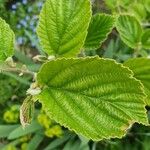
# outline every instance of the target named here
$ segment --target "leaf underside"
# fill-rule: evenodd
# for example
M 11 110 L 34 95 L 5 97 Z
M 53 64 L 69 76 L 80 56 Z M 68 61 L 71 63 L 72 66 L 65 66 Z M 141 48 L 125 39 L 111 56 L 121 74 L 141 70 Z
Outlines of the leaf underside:
M 14 48 L 15 36 L 13 32 L 10 28 L 8 24 L 1 18 L 0 19 L 0 61 L 2 61 L 6 60 L 7 57 L 11 57 L 14 53 Z
M 132 77 L 132 73 L 127 69 L 111 60 L 100 59 L 99 57 L 91 57 L 93 58 L 71 59 L 64 59 L 64 58 L 51 61 L 43 65 L 43 66 L 38 74 L 37 78 L 39 85 L 43 86 L 44 88 L 40 95 L 37 97 L 42 104 L 44 109 L 50 117 L 62 125 L 69 128 L 77 133 L 94 140 L 100 140 L 104 138 L 121 137 L 125 134 L 127 129 L 135 122 L 147 124 L 147 118 L 145 108 L 144 100 L 145 96 L 142 91 L 140 82 L 136 80 Z
M 117 23 L 116 21 L 116 26 L 122 40 L 125 44 L 132 48 L 136 48 L 141 44 L 141 40 L 142 32 L 143 32 L 140 24 L 134 16 L 126 15 L 120 15 L 118 18 Z
M 84 43 L 87 33 L 87 31 L 91 17 L 91 8 L 90 1 L 88 0 L 47 0 L 43 7 L 41 12 L 40 15 L 39 24 L 37 29 L 37 33 L 44 50 L 48 55 L 64 56 L 67 57 L 72 56 L 76 56 L 80 51 Z
M 101 45 L 107 38 L 108 34 L 112 31 L 115 21 L 115 18 L 110 15 L 104 14 L 97 14 L 93 16 L 88 30 L 88 34 L 86 38 L 85 45 L 84 43 L 84 48 L 87 50 L 94 50 L 98 49 Z
M 134 77 L 141 81 L 144 86 L 145 93 L 147 94 L 146 104 L 150 106 L 150 59 L 148 58 L 133 58 L 135 59 L 131 59 L 125 62 L 124 65 L 128 67 L 133 71 L 134 75 Z

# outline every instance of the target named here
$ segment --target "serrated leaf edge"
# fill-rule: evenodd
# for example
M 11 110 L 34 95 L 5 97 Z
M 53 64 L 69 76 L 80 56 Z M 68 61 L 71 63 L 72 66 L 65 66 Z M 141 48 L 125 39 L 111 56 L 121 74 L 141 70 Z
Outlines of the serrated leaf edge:
M 118 18 L 121 16 L 129 16 L 135 18 L 135 19 L 139 24 L 143 34 L 142 24 L 141 26 L 141 24 L 137 18 L 136 18 L 134 14 L 124 13 L 120 13 L 122 14 L 117 15 L 117 20 L 116 18 L 115 26 L 117 30 L 117 31 L 119 34 L 120 35 L 119 31 L 117 26 Z M 128 46 L 125 42 L 124 41 L 121 37 L 121 35 L 120 37 L 124 44 Z M 132 47 L 130 48 L 135 49 L 135 47 L 131 46 L 128 47 Z M 141 33 L 141 37 L 142 39 L 142 35 Z M 141 41 L 140 42 L 141 44 Z
M 15 41 L 15 34 L 8 23 L 2 18 L 0 16 L 0 20 L 10 29 L 9 33 L 10 31 L 12 35 L 12 39 L 11 39 L 13 43 L 12 47 L 13 53 L 12 51 L 13 55 L 12 53 L 9 57 L 12 57 L 14 55 L 14 51 Z M 3 62 L 1 59 L 0 63 Z
M 135 79 L 135 80 L 139 81 L 141 85 L 141 88 L 145 96 L 145 100 L 146 98 L 147 100 L 148 96 L 145 91 L 144 89 L 145 89 L 143 84 L 141 80 L 140 80 L 135 77 L 134 76 L 135 75 L 134 72 L 132 71 L 133 70 L 126 66 L 125 65 L 125 64 L 129 62 L 130 60 L 135 59 L 142 59 L 146 60 L 149 59 L 150 61 L 150 58 L 146 57 L 148 58 L 144 57 L 141 57 L 137 58 L 131 58 L 126 61 L 123 63 L 124 65 L 124 67 L 128 68 L 130 70 L 131 70 L 131 72 L 133 72 L 133 79 L 134 77 Z M 147 105 L 146 100 L 144 101 L 145 103 L 145 105 Z M 150 125 L 150 124 L 149 123 L 149 125 Z
M 106 35 L 105 39 L 103 39 L 103 40 L 99 42 L 99 46 L 95 46 L 94 48 L 94 46 L 89 48 L 84 48 L 86 52 L 87 51 L 96 50 L 97 49 L 101 47 L 103 43 L 107 40 L 109 35 L 112 31 L 115 26 L 116 22 L 117 17 L 116 19 L 115 15 L 112 15 L 104 13 L 98 13 L 100 14 L 96 14 L 91 17 L 93 17 L 97 15 L 101 16 L 104 15 L 104 16 L 108 16 L 112 17 L 113 21 L 113 25 L 110 29 L 108 33 Z M 85 40 L 86 40 L 86 39 L 85 38 Z M 84 42 L 85 44 L 85 41 Z M 88 49 L 89 50 L 87 50 L 87 49 Z
M 94 56 L 92 57 L 73 58 L 59 58 L 52 61 L 55 61 L 65 59 L 65 60 L 72 59 L 83 59 L 81 60 L 86 59 L 93 58 L 106 61 L 111 61 L 117 65 L 118 65 L 122 68 L 123 68 L 127 71 L 128 71 L 130 75 L 129 74 L 129 78 L 134 80 L 139 83 L 139 86 L 143 95 L 143 99 L 141 99 L 143 102 L 143 107 L 145 111 L 144 113 L 146 114 L 145 104 L 145 100 L 144 100 L 146 97 L 146 95 L 144 91 L 144 87 L 142 83 L 133 76 L 134 74 L 132 70 L 131 70 L 127 67 L 120 63 L 119 63 L 112 59 L 106 58 L 101 58 L 98 56 Z M 127 126 L 121 127 L 123 128 L 119 130 L 121 130 L 125 133 L 121 134 L 117 136 L 116 135 L 104 137 L 104 139 L 119 138 L 121 138 L 125 136 L 127 132 L 132 126 L 135 123 L 144 124 L 142 125 L 150 126 L 148 122 L 148 117 L 147 119 L 147 123 L 139 122 L 132 120 L 133 121 L 129 121 L 129 125 Z M 38 97 L 37 95 L 35 98 L 38 99 L 39 102 L 42 103 L 43 108 L 48 116 L 52 119 L 54 120 L 62 126 L 65 126 L 63 127 L 70 129 L 68 130 L 73 131 L 78 134 L 78 130 L 77 132 L 76 130 L 71 128 L 67 125 L 63 123 L 60 122 L 62 121 L 53 118 L 50 114 L 46 107 L 45 108 L 45 104 L 44 106 L 42 102 Z M 94 139 L 91 137 L 89 138 L 93 140 L 94 141 L 98 141 L 103 140 L 103 138 L 99 139 Z M 40 69 L 39 73 L 40 73 L 44 65 L 45 65 L 49 63 L 50 62 L 46 62 L 45 64 L 44 63 Z M 82 136 L 86 137 L 83 135 L 82 135 Z
M 85 37 L 82 41 L 82 43 L 81 48 L 77 51 L 76 52 L 76 56 L 81 52 L 85 42 L 88 32 L 88 30 L 92 16 L 92 2 L 89 0 L 86 1 L 89 3 L 90 11 L 89 12 L 90 16 L 87 28 L 85 32 Z M 38 37 L 40 37 L 38 35 L 40 34 L 38 33 L 39 27 L 39 21 L 38 23 L 38 24 L 36 28 L 36 32 Z M 42 45 L 40 38 L 38 38 L 40 40 L 40 44 L 43 49 L 43 50 L 47 55 L 51 55 L 47 53 L 45 49 L 44 51 L 44 47 Z M 56 56 L 56 58 L 60 58 L 59 57 L 55 55 L 57 55 L 55 51 L 53 50 L 54 51 L 50 53 Z M 45 2 L 42 7 L 41 12 L 43 8 L 46 2 Z M 41 19 L 41 15 L 39 15 L 39 20 Z M 72 52 L 71 54 L 70 52 L 70 56 L 72 53 L 74 54 L 74 52 Z M 61 58 L 63 58 L 62 56 Z

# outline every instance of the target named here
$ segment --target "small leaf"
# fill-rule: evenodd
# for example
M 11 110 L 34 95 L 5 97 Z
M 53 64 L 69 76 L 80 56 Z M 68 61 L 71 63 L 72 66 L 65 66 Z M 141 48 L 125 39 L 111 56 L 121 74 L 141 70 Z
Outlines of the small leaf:
M 150 29 L 145 29 L 142 36 L 142 44 L 143 48 L 148 49 L 150 49 Z
M 150 13 L 150 1 L 148 0 L 142 0 L 143 4 L 148 12 Z
M 91 10 L 90 1 L 88 0 L 47 0 L 42 9 L 40 16 L 39 24 L 37 29 L 37 33 L 40 39 L 41 45 L 42 45 L 44 50 L 48 55 L 65 56 L 65 57 L 72 56 L 76 56 L 80 51 L 84 43 L 87 33 L 87 31 L 89 24 L 91 16 Z
M 139 47 L 140 43 L 141 45 L 142 29 L 142 28 L 140 24 L 134 16 L 126 15 L 120 15 L 118 18 L 116 25 L 118 31 L 123 42 L 128 45 L 128 46 L 132 48 L 136 48 Z
M 133 58 L 135 59 L 131 59 L 125 62 L 124 65 L 128 67 L 133 71 L 134 75 L 134 77 L 141 81 L 144 86 L 145 91 L 148 97 L 146 100 L 146 104 L 150 106 L 150 59 L 148 58 Z
M 134 15 L 140 22 L 144 20 L 145 20 L 146 16 L 146 10 L 143 4 L 139 3 L 140 2 L 137 2 L 133 3 L 131 6 L 130 4 L 129 11 L 130 12 L 133 14 L 134 14 Z
M 38 84 L 44 88 L 38 97 L 37 97 L 42 104 L 44 109 L 50 117 L 62 125 L 88 138 L 95 140 L 100 140 L 104 138 L 118 137 L 122 137 L 126 132 L 129 127 L 135 122 L 147 124 L 147 117 L 145 107 L 145 96 L 141 87 L 142 86 L 140 82 L 133 78 L 132 72 L 126 68 L 112 60 L 106 59 L 102 59 L 98 57 L 90 57 L 92 58 L 59 59 L 48 62 L 44 64 L 37 76 Z
M 13 32 L 10 28 L 8 24 L 1 18 L 0 19 L 0 61 L 4 61 L 9 57 L 10 57 L 14 54 L 14 50 L 15 36 Z
M 23 127 L 23 128 L 30 124 L 32 120 L 34 108 L 34 101 L 32 100 L 32 96 L 28 96 L 24 101 L 20 109 L 20 120 Z
M 95 50 L 99 48 L 102 43 L 103 42 L 105 41 L 108 35 L 112 30 L 113 26 L 114 26 L 115 18 L 110 15 L 104 14 L 98 14 L 94 15 L 92 19 L 88 30 L 88 34 L 85 42 L 84 48 L 87 50 Z

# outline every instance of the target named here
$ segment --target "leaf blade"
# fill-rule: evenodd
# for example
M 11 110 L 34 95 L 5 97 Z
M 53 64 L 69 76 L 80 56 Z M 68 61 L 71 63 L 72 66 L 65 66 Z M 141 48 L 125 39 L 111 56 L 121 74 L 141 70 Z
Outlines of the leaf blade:
M 88 30 L 88 34 L 86 38 L 85 45 L 84 43 L 84 48 L 87 50 L 94 50 L 98 49 L 101 45 L 107 38 L 108 35 L 112 30 L 114 26 L 115 20 L 115 18 L 110 15 L 104 14 L 97 14 L 93 16 Z
M 118 18 L 117 22 L 116 23 L 116 27 L 118 31 L 123 42 L 127 45 L 132 48 L 136 48 L 140 46 L 141 43 L 142 31 L 143 33 L 142 28 L 140 24 L 137 19 L 133 16 L 127 15 L 120 15 Z
M 91 15 L 91 10 L 90 1 L 88 0 L 56 0 L 47 0 L 43 7 L 43 8 L 40 14 L 40 19 L 39 24 L 37 28 L 37 33 L 45 52 L 49 55 L 65 56 L 66 57 L 73 56 L 77 55 L 82 47 L 86 37 L 87 33 L 87 29 L 90 21 Z
M 19 126 L 20 125 L 0 125 L 0 138 L 6 138 L 9 134 L 11 132 Z
M 49 116 L 53 119 L 58 122 L 62 125 L 74 131 L 94 140 L 99 140 L 105 138 L 116 137 L 122 137 L 125 133 L 128 127 L 135 122 L 147 124 L 147 120 L 145 110 L 145 105 L 144 100 L 145 96 L 142 91 L 140 82 L 136 80 L 132 77 L 132 72 L 111 60 L 101 59 L 97 57 L 92 58 L 78 59 L 60 59 L 46 63 L 41 69 L 37 77 L 39 84 L 46 87 L 38 97 L 44 108 Z M 130 87 L 132 83 L 133 87 Z
M 134 77 L 141 81 L 144 86 L 145 92 L 146 93 L 148 97 L 146 101 L 146 104 L 149 105 L 150 105 L 150 84 L 149 86 L 150 78 L 150 74 L 149 76 L 150 70 L 150 59 L 148 58 L 133 58 L 135 59 L 130 59 L 123 64 L 128 67 L 133 71 L 134 75 Z
M 20 126 L 11 132 L 10 133 L 8 137 L 9 140 L 15 139 L 20 137 L 34 132 L 42 129 L 42 127 L 35 121 L 34 121 L 24 129 L 23 130 L 22 126 Z
M 27 150 L 32 150 L 30 149 L 35 150 L 36 150 L 44 138 L 44 135 L 42 135 L 38 133 L 37 132 L 28 144 L 27 146 Z
M 0 61 L 5 61 L 6 59 L 6 58 L 10 57 L 14 54 L 14 50 L 15 36 L 13 32 L 7 23 L 1 18 L 0 19 Z

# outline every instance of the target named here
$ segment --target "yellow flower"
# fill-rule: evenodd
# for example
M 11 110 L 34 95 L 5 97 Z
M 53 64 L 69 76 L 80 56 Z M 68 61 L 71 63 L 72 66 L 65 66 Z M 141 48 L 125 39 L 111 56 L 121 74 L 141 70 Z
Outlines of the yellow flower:
M 6 150 L 16 150 L 18 149 L 14 146 L 10 144 L 10 146 L 9 144 Z
M 21 150 L 27 150 L 27 145 L 29 144 L 25 143 L 22 143 L 21 146 Z
M 18 122 L 19 118 L 19 114 L 18 107 L 15 105 L 14 105 L 9 109 L 11 110 L 7 110 L 3 115 L 4 122 L 5 121 L 8 123 L 14 123 Z
M 45 128 L 45 132 L 44 132 L 47 137 L 52 138 L 55 136 L 59 137 L 63 134 L 63 130 L 62 130 L 61 126 L 57 125 L 54 125 L 54 122 L 47 116 L 43 110 L 40 111 L 42 112 L 38 115 L 37 119 L 38 117 L 38 120 L 39 124 Z
M 51 138 L 55 136 L 60 137 L 63 133 L 62 128 L 58 125 L 56 125 L 51 128 L 45 130 L 45 134 L 46 136 Z
M 39 114 L 38 116 L 38 120 L 39 124 L 47 129 L 49 128 L 49 127 L 52 123 L 52 122 L 49 117 L 45 114 L 41 113 L 43 114 Z
M 19 118 L 19 114 L 15 113 L 13 113 L 13 112 L 8 110 L 8 111 L 5 112 L 3 116 L 4 121 L 6 121 L 8 123 L 16 123 L 17 122 Z
M 57 125 L 56 125 L 51 128 L 53 132 L 53 133 L 55 136 L 59 137 L 63 134 L 63 130 L 62 130 L 61 126 Z
M 54 137 L 53 132 L 54 131 L 50 128 L 45 130 L 45 135 L 50 138 L 53 138 Z
M 26 142 L 30 139 L 30 135 L 26 135 L 28 136 L 24 136 L 20 138 L 20 142 Z

